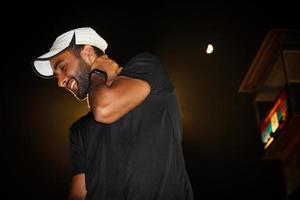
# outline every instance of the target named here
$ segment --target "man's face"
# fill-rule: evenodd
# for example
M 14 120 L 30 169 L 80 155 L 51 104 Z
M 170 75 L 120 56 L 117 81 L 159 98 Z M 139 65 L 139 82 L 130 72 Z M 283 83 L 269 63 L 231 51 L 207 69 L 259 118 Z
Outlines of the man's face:
M 75 95 L 79 100 L 83 100 L 87 97 L 89 84 L 89 77 L 90 69 L 91 67 L 81 58 L 76 57 L 74 54 L 69 51 L 65 51 L 60 54 L 54 57 L 50 60 L 51 66 L 53 68 L 54 74 L 57 79 L 58 85 L 67 89 Z

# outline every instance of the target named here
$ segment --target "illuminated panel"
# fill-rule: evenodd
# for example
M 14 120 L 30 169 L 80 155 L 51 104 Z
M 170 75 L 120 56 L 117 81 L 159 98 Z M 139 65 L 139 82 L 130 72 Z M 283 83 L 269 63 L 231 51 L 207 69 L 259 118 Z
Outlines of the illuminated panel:
M 276 101 L 274 105 L 268 114 L 262 122 L 260 127 L 261 129 L 261 139 L 264 144 L 265 144 L 264 148 L 266 149 L 274 140 L 274 137 L 283 126 L 285 124 L 288 114 L 288 105 L 286 92 L 283 90 L 280 95 L 278 99 Z

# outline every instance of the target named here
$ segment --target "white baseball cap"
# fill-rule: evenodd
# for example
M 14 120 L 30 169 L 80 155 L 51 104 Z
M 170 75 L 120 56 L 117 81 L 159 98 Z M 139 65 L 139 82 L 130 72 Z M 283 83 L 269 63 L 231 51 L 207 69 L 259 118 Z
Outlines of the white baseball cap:
M 104 39 L 99 35 L 98 35 L 96 31 L 89 27 L 82 27 L 84 28 L 80 28 L 74 29 L 64 33 L 57 37 L 49 51 L 41 56 L 33 60 L 33 65 L 34 71 L 38 73 L 37 74 L 43 78 L 52 78 L 53 76 L 53 70 L 50 64 L 50 59 L 64 50 L 68 47 L 72 41 L 73 37 L 75 41 L 74 41 L 76 45 L 84 45 L 88 44 L 98 48 L 104 52 L 105 52 L 106 49 L 108 45 Z

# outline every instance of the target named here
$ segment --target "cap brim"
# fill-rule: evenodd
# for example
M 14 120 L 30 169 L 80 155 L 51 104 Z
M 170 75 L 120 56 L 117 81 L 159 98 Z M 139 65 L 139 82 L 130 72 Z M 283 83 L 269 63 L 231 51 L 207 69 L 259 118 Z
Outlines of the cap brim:
M 34 59 L 32 63 L 34 71 L 36 72 L 36 74 L 42 78 L 53 78 L 54 74 L 53 76 L 53 71 L 51 67 L 50 62 L 49 60 L 40 60 Z
M 65 49 L 61 49 L 57 50 L 57 49 L 48 52 L 37 58 L 32 61 L 32 65 L 34 70 L 37 74 L 39 76 L 43 78 L 52 78 L 54 77 L 53 70 L 50 63 L 50 59 L 55 56 L 57 55 Z

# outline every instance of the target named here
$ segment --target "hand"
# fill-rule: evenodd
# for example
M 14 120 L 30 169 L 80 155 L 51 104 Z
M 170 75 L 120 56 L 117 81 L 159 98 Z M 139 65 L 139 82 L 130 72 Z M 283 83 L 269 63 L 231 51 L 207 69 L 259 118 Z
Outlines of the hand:
M 106 83 L 109 87 L 110 86 L 117 76 L 122 70 L 123 68 L 118 65 L 115 61 L 111 59 L 105 54 L 96 58 L 94 62 L 91 67 L 91 71 L 95 69 L 98 69 L 103 71 L 107 74 L 107 78 Z

